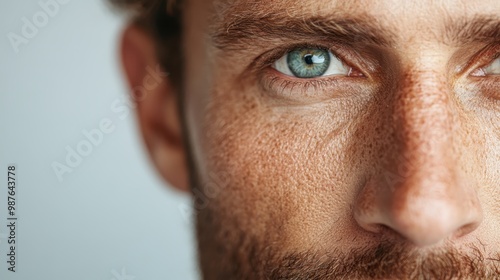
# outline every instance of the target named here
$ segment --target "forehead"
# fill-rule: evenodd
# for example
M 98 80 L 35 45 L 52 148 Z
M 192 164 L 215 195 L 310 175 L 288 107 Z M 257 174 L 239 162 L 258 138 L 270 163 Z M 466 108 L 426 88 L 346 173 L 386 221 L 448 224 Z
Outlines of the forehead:
M 391 33 L 396 41 L 403 42 L 409 42 L 417 38 L 429 41 L 438 39 L 443 40 L 443 36 L 456 35 L 461 32 L 460 29 L 489 27 L 489 31 L 495 31 L 500 34 L 500 27 L 498 23 L 500 16 L 500 1 L 496 0 L 475 1 L 465 0 L 460 1 L 454 0 L 444 0 L 440 1 L 430 0 L 417 1 L 401 0 L 376 0 L 370 1 L 356 0 L 352 1 L 292 0 L 215 0 L 211 1 L 199 0 L 191 0 L 210 6 L 209 27 L 213 31 L 224 29 L 228 30 L 236 23 L 241 22 L 241 19 L 286 18 L 302 19 L 306 20 L 317 17 L 328 20 L 329 17 L 333 20 L 346 19 L 363 22 L 377 29 Z M 495 37 L 499 34 L 485 34 L 491 37 Z M 471 34 L 476 30 L 465 30 Z M 472 26 L 470 22 L 477 23 Z
M 285 13 L 292 16 L 309 15 L 322 15 L 329 14 L 333 12 L 343 12 L 355 15 L 361 15 L 368 14 L 381 17 L 381 19 L 391 16 L 408 16 L 408 19 L 412 19 L 419 15 L 423 16 L 420 20 L 424 19 L 431 20 L 433 15 L 437 14 L 442 15 L 460 15 L 465 16 L 480 13 L 497 14 L 500 10 L 500 1 L 496 0 L 475 1 L 467 0 L 423 0 L 419 1 L 401 0 L 353 0 L 349 1 L 341 0 L 304 0 L 300 1 L 292 0 L 214 0 L 210 1 L 200 0 L 196 1 L 212 2 L 217 12 L 228 13 L 236 13 L 246 11 L 279 12 Z

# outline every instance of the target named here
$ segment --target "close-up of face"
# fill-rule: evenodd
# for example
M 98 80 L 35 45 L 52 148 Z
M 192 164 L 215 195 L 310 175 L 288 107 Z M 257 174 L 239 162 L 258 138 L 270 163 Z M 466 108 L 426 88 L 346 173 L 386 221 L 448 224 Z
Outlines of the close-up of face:
M 147 87 L 136 100 L 139 124 L 151 158 L 166 182 L 192 195 L 195 215 L 200 273 L 204 279 L 492 279 L 500 275 L 500 1 L 406 1 L 384 0 L 369 1 L 207 0 L 178 0 L 144 5 L 142 19 L 130 23 L 123 33 L 121 54 L 125 72 L 132 90 L 144 83 L 149 72 L 143 69 L 162 67 L 167 73 L 159 86 Z M 153 20 L 156 29 L 140 23 L 159 13 L 161 20 Z

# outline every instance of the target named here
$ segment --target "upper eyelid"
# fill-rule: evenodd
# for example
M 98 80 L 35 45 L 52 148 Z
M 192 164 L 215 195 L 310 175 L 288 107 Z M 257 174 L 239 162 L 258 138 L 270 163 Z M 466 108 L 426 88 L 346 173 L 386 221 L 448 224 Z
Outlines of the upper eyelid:
M 479 57 L 477 59 L 478 61 L 482 66 L 479 67 L 485 67 L 487 66 L 498 58 L 500 57 L 500 43 L 498 43 L 493 46 L 487 47 L 485 51 L 478 53 Z
M 459 76 L 469 76 L 475 71 L 481 68 L 487 67 L 491 63 L 496 59 L 500 57 L 500 42 L 494 42 L 496 43 L 489 44 L 483 47 L 479 50 L 466 59 L 466 62 L 459 67 L 455 74 Z

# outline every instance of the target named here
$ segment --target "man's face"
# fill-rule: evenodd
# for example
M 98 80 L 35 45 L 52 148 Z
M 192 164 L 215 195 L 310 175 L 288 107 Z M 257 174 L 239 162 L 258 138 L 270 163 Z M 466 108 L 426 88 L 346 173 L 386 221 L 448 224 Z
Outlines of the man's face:
M 192 171 L 201 266 L 205 279 L 287 279 L 434 278 L 439 279 L 492 277 L 500 272 L 500 1 L 334 1 L 304 0 L 221 1 L 189 0 L 184 11 L 185 115 L 193 164 Z

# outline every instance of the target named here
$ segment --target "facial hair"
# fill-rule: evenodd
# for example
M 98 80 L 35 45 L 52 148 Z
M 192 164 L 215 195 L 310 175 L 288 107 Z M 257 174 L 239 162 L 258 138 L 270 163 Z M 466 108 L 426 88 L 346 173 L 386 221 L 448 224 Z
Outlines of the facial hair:
M 197 212 L 196 222 L 199 258 L 203 279 L 292 279 L 296 280 L 343 279 L 500 279 L 500 253 L 486 257 L 482 246 L 482 250 L 475 244 L 467 244 L 457 247 L 450 242 L 438 248 L 423 250 L 405 243 L 398 243 L 394 241 L 384 241 L 379 243 L 342 251 L 340 249 L 320 250 L 318 248 L 300 251 L 288 251 L 268 240 L 277 240 L 264 233 L 260 236 L 251 236 L 246 232 L 241 231 L 239 224 L 245 222 L 240 219 L 231 220 L 214 208 L 216 202 Z

